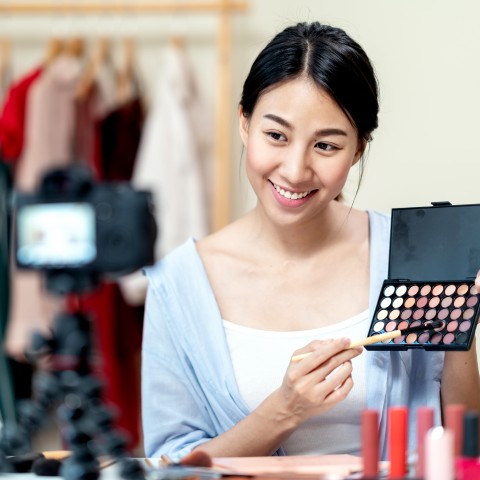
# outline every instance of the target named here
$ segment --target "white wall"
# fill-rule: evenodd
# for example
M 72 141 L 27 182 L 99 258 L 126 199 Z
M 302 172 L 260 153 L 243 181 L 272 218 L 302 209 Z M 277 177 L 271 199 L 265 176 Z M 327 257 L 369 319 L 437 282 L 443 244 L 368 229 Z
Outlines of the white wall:
M 272 35 L 292 22 L 308 20 L 317 20 L 342 27 L 364 47 L 375 66 L 381 89 L 380 124 L 370 148 L 365 179 L 356 201 L 356 206 L 389 212 L 392 207 L 428 205 L 432 201 L 448 200 L 454 203 L 480 203 L 480 114 L 480 4 L 474 0 L 302 0 L 250 0 L 251 9 L 246 13 L 235 14 L 232 22 L 233 38 L 232 154 L 232 178 L 233 218 L 238 216 L 252 206 L 253 199 L 243 173 L 242 150 L 237 134 L 235 113 L 243 80 L 255 55 Z M 102 35 L 117 37 L 134 34 L 138 43 L 138 61 L 147 91 L 151 95 L 155 77 L 161 67 L 160 58 L 161 50 L 170 35 L 179 33 L 185 36 L 186 44 L 199 76 L 201 89 L 207 101 L 206 118 L 212 118 L 215 93 L 215 49 L 216 23 L 214 15 L 175 14 L 142 16 L 100 15 L 85 17 L 60 14 L 26 18 L 13 15 L 3 15 L 0 19 L 0 33 L 12 38 L 14 69 L 19 74 L 40 59 L 49 35 L 80 33 L 92 38 Z M 354 171 L 347 196 L 356 188 L 356 175 Z

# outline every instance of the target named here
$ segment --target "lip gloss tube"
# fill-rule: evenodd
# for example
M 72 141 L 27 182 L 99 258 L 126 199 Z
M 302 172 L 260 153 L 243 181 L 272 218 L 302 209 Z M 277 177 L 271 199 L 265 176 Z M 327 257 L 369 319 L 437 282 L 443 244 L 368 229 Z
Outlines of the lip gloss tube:
M 478 438 L 479 418 L 479 413 L 471 411 L 473 412 L 466 412 L 464 416 L 464 436 L 462 456 L 456 460 L 455 469 L 456 467 L 456 478 L 459 480 L 477 480 L 480 476 L 480 463 L 478 458 L 479 452 Z
M 378 427 L 379 416 L 377 410 L 364 410 L 361 417 L 362 435 L 363 479 L 374 479 L 378 478 L 379 470 L 379 425 Z
M 426 439 L 426 453 L 425 480 L 451 480 L 455 478 L 454 473 L 454 454 L 453 437 L 452 432 L 442 427 L 435 427 L 428 432 Z
M 407 446 L 408 434 L 407 430 L 408 414 L 408 409 L 405 407 L 391 407 L 388 412 L 388 430 L 389 428 L 388 438 L 390 466 L 389 475 L 389 479 L 403 479 L 407 473 Z
M 447 405 L 446 411 L 445 422 L 445 427 L 451 431 L 453 435 L 454 447 L 454 455 L 456 459 L 462 456 L 464 438 L 464 421 L 465 409 L 464 405 L 458 404 Z
M 428 431 L 434 426 L 434 410 L 430 407 L 421 407 L 417 409 L 417 459 L 415 473 L 418 478 L 424 478 L 425 474 L 425 469 L 426 457 L 425 453 L 426 443 L 426 438 Z

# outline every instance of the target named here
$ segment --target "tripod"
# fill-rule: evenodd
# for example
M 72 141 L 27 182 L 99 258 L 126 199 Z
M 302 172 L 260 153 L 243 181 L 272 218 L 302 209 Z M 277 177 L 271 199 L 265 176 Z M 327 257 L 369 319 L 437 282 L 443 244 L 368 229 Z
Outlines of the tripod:
M 31 357 L 36 361 L 43 357 L 50 363 L 50 370 L 35 373 L 32 388 L 32 399 L 19 405 L 18 424 L 15 429 L 5 425 L 0 444 L 0 472 L 9 470 L 5 454 L 16 455 L 30 450 L 30 438 L 41 426 L 48 410 L 59 402 L 58 417 L 62 426 L 62 432 L 71 454 L 62 464 L 59 474 L 67 480 L 96 480 L 100 474 L 99 455 L 105 455 L 119 462 L 119 476 L 128 480 L 139 480 L 144 478 L 144 471 L 136 460 L 128 458 L 126 449 L 127 439 L 114 429 L 114 414 L 102 402 L 102 384 L 92 373 L 90 365 L 91 350 L 91 336 L 90 321 L 81 312 L 72 314 L 60 314 L 55 321 L 51 337 L 47 338 L 37 334 L 33 337 Z

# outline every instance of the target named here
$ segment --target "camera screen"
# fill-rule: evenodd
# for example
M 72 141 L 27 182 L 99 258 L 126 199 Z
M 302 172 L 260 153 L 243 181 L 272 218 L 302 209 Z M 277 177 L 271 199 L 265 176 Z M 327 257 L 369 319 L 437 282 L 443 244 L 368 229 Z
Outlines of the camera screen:
M 96 244 L 95 211 L 89 203 L 42 203 L 44 204 L 23 205 L 17 212 L 17 261 L 20 266 L 55 268 L 85 265 L 93 261 L 97 253 Z

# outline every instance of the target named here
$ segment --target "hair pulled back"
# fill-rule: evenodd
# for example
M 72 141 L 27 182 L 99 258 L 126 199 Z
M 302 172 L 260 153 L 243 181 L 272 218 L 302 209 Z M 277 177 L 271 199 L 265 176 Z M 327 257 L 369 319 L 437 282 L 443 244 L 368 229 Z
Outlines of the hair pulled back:
M 250 117 L 259 98 L 266 90 L 275 85 L 302 76 L 309 77 L 332 97 L 346 114 L 357 130 L 359 139 L 368 141 L 378 125 L 378 86 L 374 71 L 369 59 L 360 45 L 352 39 L 341 29 L 316 22 L 310 23 L 299 23 L 280 32 L 267 44 L 257 57 L 253 64 L 244 84 L 240 104 L 246 117 Z

